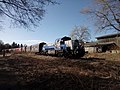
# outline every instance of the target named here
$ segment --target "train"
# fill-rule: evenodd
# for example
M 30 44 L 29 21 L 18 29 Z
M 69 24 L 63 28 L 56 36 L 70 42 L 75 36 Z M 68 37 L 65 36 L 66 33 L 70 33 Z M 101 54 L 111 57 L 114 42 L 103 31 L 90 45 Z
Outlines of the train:
M 81 42 L 78 40 L 73 40 L 69 37 L 65 36 L 64 37 L 56 39 L 54 44 L 52 45 L 48 45 L 47 43 L 43 42 L 39 43 L 38 45 L 34 45 L 32 46 L 32 50 L 30 51 L 37 53 L 35 54 L 49 55 L 68 58 L 74 57 L 75 58 L 83 57 L 85 55 L 85 51 L 83 42 Z
M 29 46 L 25 46 L 20 48 L 16 48 L 12 49 L 12 51 L 21 52 L 19 51 L 28 52 L 32 52 L 36 54 L 47 55 L 57 56 L 59 57 L 72 58 L 70 57 L 78 58 L 83 57 L 85 54 L 84 43 L 79 41 L 80 40 L 73 40 L 69 37 L 65 36 L 64 37 L 56 39 L 54 44 L 49 45 L 48 43 L 44 42 L 42 42 L 38 44 Z

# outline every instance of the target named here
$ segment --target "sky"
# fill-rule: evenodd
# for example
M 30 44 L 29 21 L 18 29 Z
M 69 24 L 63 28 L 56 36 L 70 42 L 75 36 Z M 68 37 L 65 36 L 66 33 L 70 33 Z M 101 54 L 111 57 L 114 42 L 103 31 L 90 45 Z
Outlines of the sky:
M 4 21 L 2 31 L 0 31 L 0 40 L 1 40 L 5 43 L 10 43 L 15 42 L 21 44 L 21 43 L 24 44 L 30 45 L 39 43 L 43 41 L 45 42 L 54 43 L 54 41 L 58 38 L 60 38 L 64 36 L 69 36 L 71 31 L 73 30 L 74 26 L 78 26 L 83 25 L 88 27 L 91 35 L 91 41 L 94 41 L 96 36 L 97 36 L 101 35 L 99 34 L 94 33 L 95 28 L 93 23 L 89 16 L 80 13 L 80 11 L 81 9 L 88 6 L 91 6 L 93 2 L 92 0 L 56 0 L 61 4 L 59 5 L 50 5 L 45 8 L 46 10 L 46 11 L 45 15 L 43 19 L 39 24 L 39 26 L 33 29 L 35 31 L 29 31 L 23 28 L 11 27 L 9 26 L 11 25 L 9 21 L 9 19 Z

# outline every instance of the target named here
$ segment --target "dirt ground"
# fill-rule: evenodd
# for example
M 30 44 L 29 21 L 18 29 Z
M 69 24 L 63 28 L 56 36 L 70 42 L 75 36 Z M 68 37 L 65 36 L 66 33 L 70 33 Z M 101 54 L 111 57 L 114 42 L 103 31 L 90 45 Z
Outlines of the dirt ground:
M 57 57 L 38 55 L 27 53 L 28 54 L 23 53 L 25 54 L 14 54 L 4 57 L 0 57 L 0 90 L 120 90 L 120 54 L 106 54 L 102 53 L 96 54 L 86 54 L 83 58 L 79 59 L 66 59 L 62 57 Z

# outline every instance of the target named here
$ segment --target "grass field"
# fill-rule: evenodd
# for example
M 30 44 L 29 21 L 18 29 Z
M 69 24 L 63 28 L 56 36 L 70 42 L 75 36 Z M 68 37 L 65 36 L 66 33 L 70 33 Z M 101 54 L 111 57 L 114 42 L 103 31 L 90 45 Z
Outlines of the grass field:
M 96 54 L 86 54 L 83 58 L 79 59 L 66 59 L 62 57 L 57 57 L 38 55 L 28 53 L 24 54 L 13 54 L 8 56 L 4 58 L 0 56 L 0 90 L 120 90 L 120 55 L 118 54 L 110 54 L 112 53 L 106 54 L 102 53 Z

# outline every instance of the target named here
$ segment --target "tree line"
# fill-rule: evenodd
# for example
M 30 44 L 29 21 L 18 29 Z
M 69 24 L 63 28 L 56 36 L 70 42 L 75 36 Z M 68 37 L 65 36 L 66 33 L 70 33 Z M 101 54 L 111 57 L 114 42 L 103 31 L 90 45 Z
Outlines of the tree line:
M 4 43 L 1 39 L 0 42 L 0 51 L 1 53 L 3 49 L 8 49 L 15 48 L 19 48 L 23 47 L 23 44 L 19 44 L 15 42 L 14 42 L 11 44 L 8 43 L 4 44 Z

